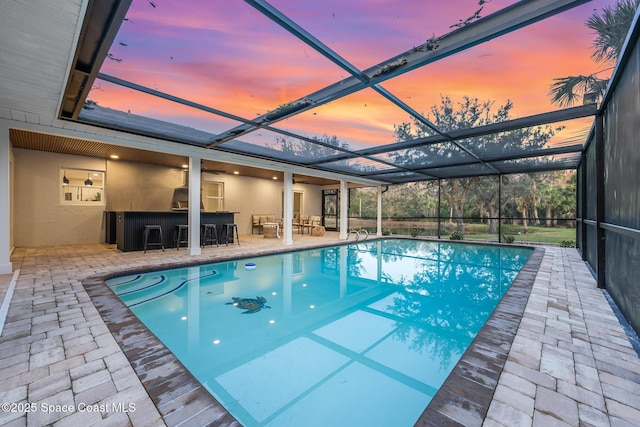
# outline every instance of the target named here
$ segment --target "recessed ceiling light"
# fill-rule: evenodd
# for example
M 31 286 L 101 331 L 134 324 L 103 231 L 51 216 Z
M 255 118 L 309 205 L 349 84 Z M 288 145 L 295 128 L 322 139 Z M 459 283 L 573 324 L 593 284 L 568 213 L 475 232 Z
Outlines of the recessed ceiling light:
M 119 159 L 119 156 L 114 154 L 109 156 L 111 157 L 109 158 L 115 159 Z
M 238 175 L 239 175 L 239 171 L 234 171 L 233 174 Z
M 187 164 L 183 164 L 182 167 L 182 168 L 187 169 L 188 169 L 188 165 Z
M 271 179 L 276 180 L 278 179 L 277 176 L 272 176 L 274 177 Z

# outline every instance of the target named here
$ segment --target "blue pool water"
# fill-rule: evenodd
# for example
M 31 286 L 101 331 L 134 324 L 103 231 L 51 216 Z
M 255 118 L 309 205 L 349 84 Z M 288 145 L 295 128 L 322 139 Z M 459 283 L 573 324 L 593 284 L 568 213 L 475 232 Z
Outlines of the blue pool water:
M 106 283 L 207 388 L 244 426 L 394 426 L 413 425 L 476 335 L 531 254 L 531 249 L 400 239 L 389 239 L 163 271 L 113 278 Z

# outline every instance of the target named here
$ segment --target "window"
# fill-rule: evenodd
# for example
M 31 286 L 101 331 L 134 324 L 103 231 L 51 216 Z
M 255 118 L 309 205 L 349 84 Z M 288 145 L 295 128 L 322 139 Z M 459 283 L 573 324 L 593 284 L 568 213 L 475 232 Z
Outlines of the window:
M 222 211 L 224 210 L 224 184 L 220 182 L 204 181 L 202 183 L 202 199 L 205 211 L 209 212 Z
M 60 188 L 60 204 L 85 205 L 105 205 L 104 190 L 104 172 L 74 169 L 61 169 L 59 178 Z

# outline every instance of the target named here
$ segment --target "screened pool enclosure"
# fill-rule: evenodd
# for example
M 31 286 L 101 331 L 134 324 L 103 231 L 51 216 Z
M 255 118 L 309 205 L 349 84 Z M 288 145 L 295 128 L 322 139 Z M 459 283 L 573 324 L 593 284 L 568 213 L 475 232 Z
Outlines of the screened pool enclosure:
M 548 92 L 555 79 L 598 70 L 589 53 L 593 38 L 584 22 L 595 10 L 614 5 L 615 1 L 477 1 L 383 3 L 373 8 L 368 2 L 328 2 L 309 6 L 287 1 L 211 2 L 190 1 L 179 6 L 140 0 L 91 3 L 60 116 L 71 119 L 225 152 L 237 153 L 386 184 L 461 177 L 576 169 L 601 93 L 589 92 L 572 107 L 552 103 Z M 598 79 L 608 79 L 610 69 L 598 72 Z M 102 29 L 102 39 L 96 40 L 96 33 Z
M 266 169 L 294 168 L 293 180 L 316 176 L 382 189 L 418 183 L 428 192 L 437 187 L 437 206 L 422 216 L 436 222 L 437 235 L 447 235 L 455 230 L 441 227 L 449 207 L 449 223 L 484 221 L 496 240 L 503 240 L 506 212 L 504 198 L 519 176 L 540 172 L 575 171 L 577 213 L 555 217 L 576 226 L 575 242 L 603 288 L 607 288 L 636 330 L 640 330 L 640 285 L 630 279 L 640 274 L 640 171 L 639 101 L 638 14 L 636 1 L 423 1 L 382 2 L 352 1 L 295 2 L 286 0 L 231 2 L 190 1 L 175 3 L 145 0 L 123 1 L 89 1 L 60 113 L 65 119 L 207 149 L 201 160 L 205 169 L 225 169 L 220 158 L 229 153 L 264 162 Z M 442 186 L 473 178 L 485 184 L 488 203 L 470 214 L 442 197 Z M 625 25 L 603 20 L 604 29 L 622 33 L 620 45 L 598 57 L 598 37 L 589 21 L 594 15 L 626 5 L 631 10 Z M 66 147 L 68 154 L 84 154 L 81 147 Z

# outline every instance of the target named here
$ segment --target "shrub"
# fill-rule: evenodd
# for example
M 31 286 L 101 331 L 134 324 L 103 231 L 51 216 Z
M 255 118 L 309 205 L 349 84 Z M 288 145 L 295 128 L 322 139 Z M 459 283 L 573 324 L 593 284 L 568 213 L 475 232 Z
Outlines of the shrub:
M 511 234 L 505 233 L 502 237 L 503 242 L 510 244 L 514 242 L 515 241 L 515 237 Z
M 450 236 L 450 239 L 453 240 L 464 240 L 464 234 L 458 231 L 454 231 Z
M 575 246 L 575 242 L 572 240 L 563 240 L 561 243 L 561 247 L 574 248 Z

